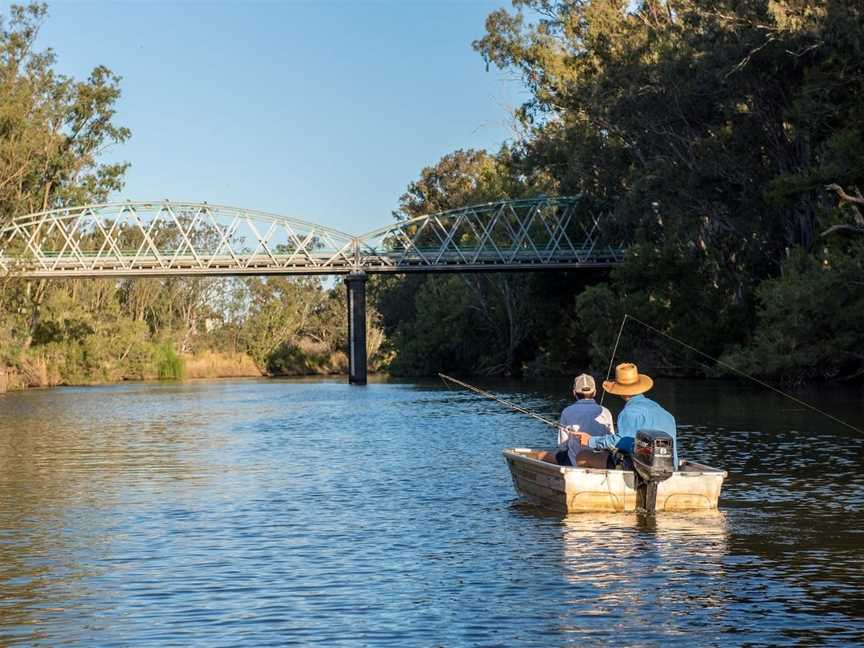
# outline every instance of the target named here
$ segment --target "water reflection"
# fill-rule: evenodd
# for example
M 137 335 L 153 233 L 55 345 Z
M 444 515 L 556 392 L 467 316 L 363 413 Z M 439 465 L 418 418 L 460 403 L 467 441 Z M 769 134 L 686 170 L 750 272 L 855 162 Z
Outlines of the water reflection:
M 624 642 L 632 640 L 632 628 L 639 628 L 640 641 L 670 641 L 669 628 L 676 618 L 688 618 L 688 625 L 715 625 L 725 614 L 724 584 L 727 578 L 725 563 L 729 550 L 728 520 L 725 513 L 716 511 L 693 514 L 665 514 L 649 517 L 632 513 L 590 513 L 560 516 L 518 500 L 511 508 L 513 514 L 545 526 L 558 538 L 559 556 L 543 568 L 563 575 L 566 595 L 556 609 L 555 622 L 548 630 L 565 638 L 568 644 L 581 645 L 604 638 Z
M 165 528 L 146 528 L 148 509 L 161 498 L 194 503 L 197 493 L 239 469 L 221 462 L 220 455 L 235 441 L 224 426 L 237 414 L 202 392 L 190 385 L 125 385 L 114 388 L 114 398 L 107 398 L 99 390 L 69 389 L 5 395 L 0 406 L 0 593 L 0 638 L 8 632 L 37 641 L 45 636 L 39 625 L 49 617 L 82 611 L 81 603 L 93 595 L 92 585 L 105 574 L 107 566 L 99 558 L 117 552 L 135 531 L 129 520 L 137 520 L 143 533 L 157 543 Z M 120 560 L 109 567 L 116 575 L 128 568 Z M 109 599 L 117 593 L 110 589 L 98 592 L 98 599 Z
M 380 384 L 357 390 L 337 382 L 228 381 L 182 385 L 125 385 L 94 389 L 67 389 L 0 396 L 0 644 L 165 645 L 187 641 L 200 645 L 480 645 L 691 644 L 695 641 L 770 644 L 801 641 L 851 643 L 864 638 L 862 548 L 864 477 L 850 466 L 860 460 L 863 440 L 835 431 L 832 444 L 810 419 L 792 421 L 732 386 L 721 405 L 703 383 L 664 385 L 686 430 L 687 455 L 730 471 L 718 514 L 663 514 L 650 521 L 633 514 L 559 516 L 516 501 L 501 448 L 550 444 L 549 428 L 433 384 Z M 510 385 L 512 399 L 531 402 L 541 411 L 556 411 L 557 401 L 537 386 Z M 805 430 L 817 442 L 809 444 L 793 430 Z

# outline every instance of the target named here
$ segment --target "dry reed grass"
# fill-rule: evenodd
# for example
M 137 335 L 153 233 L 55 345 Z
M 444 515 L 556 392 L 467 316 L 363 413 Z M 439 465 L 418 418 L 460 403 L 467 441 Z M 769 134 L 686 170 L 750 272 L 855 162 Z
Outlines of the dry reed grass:
M 205 351 L 192 355 L 186 355 L 182 356 L 185 368 L 185 377 L 189 379 L 239 377 L 259 377 L 263 374 L 257 367 L 249 355 L 242 353 L 225 353 L 209 351 Z

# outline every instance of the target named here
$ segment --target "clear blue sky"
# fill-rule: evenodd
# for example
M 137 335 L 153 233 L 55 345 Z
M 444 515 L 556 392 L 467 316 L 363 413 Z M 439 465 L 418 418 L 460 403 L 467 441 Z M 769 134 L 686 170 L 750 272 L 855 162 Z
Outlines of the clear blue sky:
M 387 223 L 406 185 L 443 155 L 458 148 L 496 148 L 511 136 L 509 111 L 526 98 L 521 86 L 493 67 L 487 72 L 482 58 L 471 49 L 471 41 L 484 35 L 484 18 L 496 7 L 509 5 L 508 0 L 448 2 L 392 2 L 176 3 L 50 3 L 51 15 L 40 36 L 41 45 L 56 49 L 59 71 L 81 78 L 96 64 L 105 64 L 123 77 L 117 122 L 132 129 L 131 142 L 113 149 L 107 157 L 131 162 L 125 190 L 115 198 L 209 201 L 290 215 L 357 234 Z

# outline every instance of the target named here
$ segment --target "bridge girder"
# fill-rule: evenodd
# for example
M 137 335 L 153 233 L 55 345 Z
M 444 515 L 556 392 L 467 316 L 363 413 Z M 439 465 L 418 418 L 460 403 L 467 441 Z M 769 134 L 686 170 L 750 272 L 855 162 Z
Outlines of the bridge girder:
M 336 274 L 434 272 L 511 271 L 608 267 L 622 260 L 622 245 L 611 245 L 602 238 L 600 215 L 590 212 L 578 197 L 559 198 L 541 197 L 483 204 L 401 221 L 359 236 L 301 220 L 257 211 L 204 203 L 169 202 L 127 202 L 64 208 L 16 218 L 0 230 L 0 272 L 30 277 L 108 277 L 202 275 Z

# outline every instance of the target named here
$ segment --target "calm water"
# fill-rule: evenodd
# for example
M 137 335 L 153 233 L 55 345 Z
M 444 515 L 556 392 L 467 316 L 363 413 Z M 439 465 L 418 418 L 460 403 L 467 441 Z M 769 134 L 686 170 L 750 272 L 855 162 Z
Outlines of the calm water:
M 653 394 L 679 418 L 681 455 L 729 470 L 718 515 L 661 515 L 652 523 L 627 514 L 556 516 L 517 501 L 500 451 L 504 446 L 549 446 L 553 431 L 534 421 L 436 383 L 348 386 L 338 382 L 227 381 L 189 384 L 132 384 L 101 388 L 68 388 L 0 396 L 0 645 L 390 645 L 394 646 L 529 645 L 855 644 L 864 641 L 864 437 L 778 397 L 732 383 L 662 381 Z M 554 413 L 565 403 L 563 383 L 490 385 L 540 412 Z M 836 415 L 862 427 L 863 392 L 828 390 L 809 396 Z

